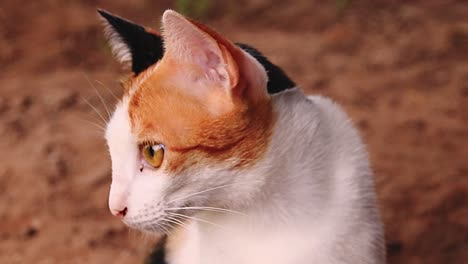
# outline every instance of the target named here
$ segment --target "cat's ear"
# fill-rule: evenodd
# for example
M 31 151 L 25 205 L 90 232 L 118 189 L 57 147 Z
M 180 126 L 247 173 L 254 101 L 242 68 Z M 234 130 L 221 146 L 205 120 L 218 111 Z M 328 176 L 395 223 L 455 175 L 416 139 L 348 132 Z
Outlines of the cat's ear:
M 144 27 L 100 9 L 97 11 L 103 19 L 103 22 L 105 26 L 105 33 L 114 55 L 124 66 L 129 67 L 134 74 L 137 75 L 145 70 L 150 66 L 156 63 L 162 58 L 164 53 L 162 37 L 155 31 L 149 28 Z
M 195 72 L 199 73 L 196 79 L 202 81 L 216 83 L 223 87 L 230 96 L 251 99 L 255 100 L 269 98 L 266 87 L 268 81 L 266 72 L 262 65 L 250 55 L 242 50 L 234 44 L 206 26 L 186 18 L 172 10 L 167 10 L 163 15 L 162 21 L 164 44 L 165 42 L 165 57 L 197 68 Z

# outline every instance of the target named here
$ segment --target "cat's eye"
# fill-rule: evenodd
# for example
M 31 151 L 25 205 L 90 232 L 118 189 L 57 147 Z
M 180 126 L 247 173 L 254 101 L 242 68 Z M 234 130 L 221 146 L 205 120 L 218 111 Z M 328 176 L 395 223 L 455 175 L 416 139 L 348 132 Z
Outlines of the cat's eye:
M 164 155 L 164 146 L 161 144 L 151 145 L 147 144 L 149 145 L 144 145 L 141 151 L 142 151 L 142 155 L 147 164 L 155 168 L 159 168 L 161 165 L 163 161 Z

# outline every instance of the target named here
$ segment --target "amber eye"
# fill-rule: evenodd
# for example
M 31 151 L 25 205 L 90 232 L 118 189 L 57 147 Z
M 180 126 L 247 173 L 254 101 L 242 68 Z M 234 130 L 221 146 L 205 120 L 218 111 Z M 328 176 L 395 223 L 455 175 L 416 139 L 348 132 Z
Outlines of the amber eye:
M 161 166 L 164 156 L 164 147 L 161 143 L 157 145 L 144 145 L 142 149 L 142 155 L 145 160 L 148 164 L 149 165 L 155 168 L 159 168 Z

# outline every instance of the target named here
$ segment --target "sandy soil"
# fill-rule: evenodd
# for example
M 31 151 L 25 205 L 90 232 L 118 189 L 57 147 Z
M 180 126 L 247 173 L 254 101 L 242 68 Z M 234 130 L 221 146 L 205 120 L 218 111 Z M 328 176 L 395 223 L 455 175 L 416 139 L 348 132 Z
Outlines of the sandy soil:
M 376 178 L 383 218 L 386 226 L 389 263 L 463 263 L 468 257 L 468 4 L 464 1 L 393 1 L 352 1 L 342 8 L 338 3 L 347 1 L 287 1 L 224 1 L 214 6 L 202 19 L 234 40 L 254 45 L 287 71 L 306 92 L 330 96 L 344 106 L 359 127 L 368 146 Z M 163 9 L 173 7 L 169 1 L 122 0 L 114 1 L 61 1 L 57 0 L 25 1 L 2 0 L 0 4 L 0 205 L 0 263 L 140 263 L 155 240 L 128 229 L 110 215 L 107 208 L 107 194 L 110 181 L 110 163 L 100 128 L 93 124 L 103 123 L 84 99 L 106 116 L 106 111 L 95 90 L 102 94 L 107 106 L 112 107 L 121 91 L 119 80 L 124 74 L 111 57 L 103 37 L 94 8 L 100 6 L 156 28 Z

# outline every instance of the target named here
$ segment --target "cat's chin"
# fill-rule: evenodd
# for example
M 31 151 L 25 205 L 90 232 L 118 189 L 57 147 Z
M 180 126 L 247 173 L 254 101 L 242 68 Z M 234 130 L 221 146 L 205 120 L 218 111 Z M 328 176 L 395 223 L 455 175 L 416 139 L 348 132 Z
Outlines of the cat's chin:
M 179 227 L 177 226 L 171 225 L 161 221 L 162 222 L 148 223 L 129 223 L 125 222 L 126 225 L 132 229 L 134 229 L 140 231 L 144 233 L 160 235 L 162 234 L 166 234 L 171 233 L 173 229 Z
M 156 225 L 152 226 L 148 226 L 136 228 L 132 227 L 132 228 L 137 230 L 143 233 L 154 235 L 166 235 L 172 232 L 172 230 L 176 227 L 163 227 L 159 225 Z
M 167 234 L 171 232 L 175 229 L 186 226 L 188 221 L 193 213 L 192 211 L 185 210 L 178 210 L 173 212 L 156 217 L 147 219 L 143 219 L 142 217 L 136 217 L 124 219 L 123 218 L 123 222 L 129 227 L 133 229 L 141 231 L 145 233 L 158 234 Z

